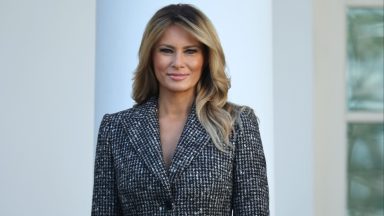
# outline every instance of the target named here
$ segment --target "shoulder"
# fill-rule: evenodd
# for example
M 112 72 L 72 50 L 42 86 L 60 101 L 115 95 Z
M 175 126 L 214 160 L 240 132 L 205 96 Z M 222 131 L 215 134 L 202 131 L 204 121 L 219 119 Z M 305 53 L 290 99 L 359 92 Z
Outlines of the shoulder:
M 122 120 L 120 119 L 130 118 L 130 116 L 134 113 L 135 113 L 136 108 L 134 107 L 113 113 L 108 113 L 104 115 L 102 120 L 101 125 L 107 124 L 111 125 L 119 123 Z
M 251 107 L 246 106 L 242 106 L 241 109 L 240 113 L 239 118 L 243 124 L 244 127 L 244 124 L 250 124 L 254 125 L 254 124 L 258 125 L 259 120 L 254 111 Z
M 101 121 L 99 128 L 98 135 L 98 139 L 112 139 L 116 136 L 120 134 L 124 131 L 130 130 L 133 126 L 142 121 L 148 115 L 149 109 L 148 104 L 144 104 L 138 105 L 134 105 L 133 107 L 120 111 L 113 113 L 108 113 L 104 115 Z
M 251 139 L 255 139 L 259 140 L 260 138 L 259 125 L 259 121 L 254 111 L 251 107 L 244 105 L 239 105 L 231 103 L 232 110 L 231 113 L 233 121 L 232 136 L 231 136 L 235 145 L 236 146 L 241 145 L 242 141 L 248 140 Z
M 234 119 L 233 132 L 233 140 L 235 147 L 236 153 L 242 150 L 247 149 L 247 151 L 251 152 L 255 150 L 262 150 L 262 144 L 260 134 L 259 125 L 259 121 L 254 111 L 251 107 L 247 106 L 236 106 L 238 114 L 236 119 Z
M 152 101 L 148 101 L 141 104 L 136 104 L 132 106 L 133 107 L 124 110 L 113 113 L 108 113 L 104 115 L 102 120 L 101 123 L 101 127 L 109 125 L 110 127 L 117 126 L 121 123 L 124 122 L 129 122 L 144 118 L 151 112 L 155 111 L 156 107 L 156 103 L 155 105 Z
M 122 120 L 125 119 L 129 119 L 129 116 L 131 116 L 134 110 L 134 108 L 130 108 L 128 109 L 113 113 L 109 113 L 105 114 L 104 115 L 101 121 L 99 128 L 99 140 L 100 138 L 101 137 L 108 136 L 109 132 L 112 131 L 120 125 Z
M 235 129 L 243 129 L 243 127 L 255 126 L 259 126 L 258 125 L 259 120 L 254 111 L 251 107 L 244 105 L 239 105 L 234 103 L 228 102 L 226 106 L 231 115 L 233 119 Z

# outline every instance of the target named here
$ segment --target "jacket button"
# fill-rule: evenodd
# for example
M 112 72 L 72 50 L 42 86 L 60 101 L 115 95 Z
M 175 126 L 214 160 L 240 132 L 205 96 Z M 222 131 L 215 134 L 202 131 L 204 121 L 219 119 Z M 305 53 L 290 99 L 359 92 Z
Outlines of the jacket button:
M 173 205 L 171 201 L 167 200 L 166 202 L 165 200 L 165 206 L 166 210 L 172 210 L 173 206 Z

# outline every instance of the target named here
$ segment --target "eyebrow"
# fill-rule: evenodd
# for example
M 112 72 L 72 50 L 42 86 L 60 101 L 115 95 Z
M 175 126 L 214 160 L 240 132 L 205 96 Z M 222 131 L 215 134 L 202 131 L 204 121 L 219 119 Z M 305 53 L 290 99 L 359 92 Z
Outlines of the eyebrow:
M 200 48 L 201 50 L 202 46 L 200 45 L 188 45 L 184 47 L 183 48 L 183 49 L 194 48 Z M 167 44 L 159 44 L 158 47 L 165 47 L 174 49 L 175 47 L 171 45 Z

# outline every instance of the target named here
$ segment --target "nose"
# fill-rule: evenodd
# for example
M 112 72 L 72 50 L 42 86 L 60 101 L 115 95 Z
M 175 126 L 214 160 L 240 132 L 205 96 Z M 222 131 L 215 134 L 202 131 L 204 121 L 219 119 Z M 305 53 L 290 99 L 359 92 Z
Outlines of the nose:
M 176 69 L 183 68 L 184 66 L 184 57 L 182 53 L 179 52 L 175 54 L 173 60 L 172 67 Z

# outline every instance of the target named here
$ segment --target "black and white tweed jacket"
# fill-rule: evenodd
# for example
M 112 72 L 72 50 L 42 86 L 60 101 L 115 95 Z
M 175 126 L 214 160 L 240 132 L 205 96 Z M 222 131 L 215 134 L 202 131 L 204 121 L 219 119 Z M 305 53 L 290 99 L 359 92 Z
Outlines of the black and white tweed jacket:
M 205 215 L 209 216 L 222 215 L 237 215 L 261 216 L 269 215 L 269 200 L 265 158 L 260 137 L 257 119 L 252 109 L 246 107 L 240 115 L 241 124 L 236 125 L 234 135 L 230 138 L 235 148 L 226 153 L 219 150 L 215 147 L 208 134 L 199 122 L 194 107 L 189 115 L 174 155 L 171 166 L 166 169 L 162 158 L 157 111 L 157 100 L 153 98 L 145 103 L 124 111 L 109 115 L 105 115 L 102 121 L 99 132 L 96 152 L 92 212 L 92 216 L 159 215 Z

